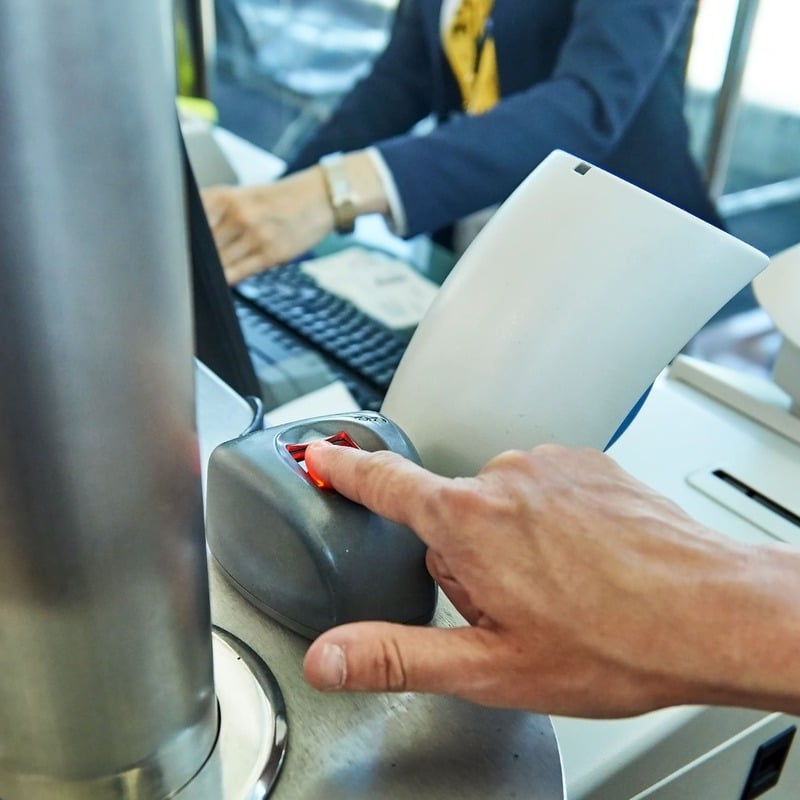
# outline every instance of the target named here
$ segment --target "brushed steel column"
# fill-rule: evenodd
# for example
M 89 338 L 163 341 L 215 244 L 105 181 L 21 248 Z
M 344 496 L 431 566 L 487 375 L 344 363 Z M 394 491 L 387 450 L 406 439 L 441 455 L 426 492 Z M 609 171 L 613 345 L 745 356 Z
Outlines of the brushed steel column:
M 190 301 L 174 93 L 174 71 L 170 2 L 151 0 L 105 3 L 92 0 L 5 0 L 0 6 L 0 527 L 0 796 L 5 800 L 167 798 L 185 785 L 204 763 L 217 734 L 198 451 L 194 426 Z
M 740 102 L 742 85 L 760 0 L 737 0 L 736 13 L 722 81 L 714 107 L 714 111 L 705 159 L 705 175 L 711 197 L 716 200 L 723 195 L 732 155 L 735 130 Z

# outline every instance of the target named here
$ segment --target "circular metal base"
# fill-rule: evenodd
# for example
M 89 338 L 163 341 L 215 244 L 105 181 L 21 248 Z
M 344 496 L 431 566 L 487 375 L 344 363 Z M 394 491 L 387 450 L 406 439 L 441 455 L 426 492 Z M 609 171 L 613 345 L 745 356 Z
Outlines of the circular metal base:
M 287 722 L 283 698 L 275 678 L 265 663 L 250 647 L 228 632 L 215 627 L 212 640 L 215 683 L 220 715 L 218 738 L 213 750 L 205 764 L 190 782 L 174 796 L 174 800 L 205 800 L 212 797 L 224 800 L 262 800 L 268 796 L 278 776 L 285 755 L 287 740 Z

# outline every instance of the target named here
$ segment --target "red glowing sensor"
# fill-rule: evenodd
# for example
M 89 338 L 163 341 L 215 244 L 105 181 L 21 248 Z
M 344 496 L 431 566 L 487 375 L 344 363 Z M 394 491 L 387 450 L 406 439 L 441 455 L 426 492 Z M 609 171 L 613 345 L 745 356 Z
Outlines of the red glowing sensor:
M 312 481 L 320 488 L 331 488 L 321 479 L 310 472 L 305 462 L 305 453 L 310 442 L 295 444 L 287 444 L 286 449 L 295 461 L 299 463 L 307 473 Z M 335 445 L 360 449 L 359 445 L 344 431 L 340 431 L 332 436 L 330 436 L 323 440 Z

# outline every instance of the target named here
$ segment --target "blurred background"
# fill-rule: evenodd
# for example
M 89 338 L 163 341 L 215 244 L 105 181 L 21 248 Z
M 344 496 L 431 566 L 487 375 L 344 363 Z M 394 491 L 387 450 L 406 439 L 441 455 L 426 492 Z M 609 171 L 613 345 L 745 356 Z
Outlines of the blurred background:
M 800 68 L 800 50 L 795 43 L 800 25 L 800 3 L 793 0 L 700 0 L 687 76 L 686 116 L 692 133 L 693 151 L 730 233 L 772 255 L 800 240 L 800 92 L 796 86 Z M 316 129 L 386 44 L 397 0 L 175 0 L 176 16 L 194 67 L 182 77 L 182 92 L 209 98 L 215 104 L 220 125 L 285 159 Z M 770 322 L 757 308 L 749 287 L 726 306 L 692 345 L 694 354 L 759 370 L 769 369 L 773 340 Z

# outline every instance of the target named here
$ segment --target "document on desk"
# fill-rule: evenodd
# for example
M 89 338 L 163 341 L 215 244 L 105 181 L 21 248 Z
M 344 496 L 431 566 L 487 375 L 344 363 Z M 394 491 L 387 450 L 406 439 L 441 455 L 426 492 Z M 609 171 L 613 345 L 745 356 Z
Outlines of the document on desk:
M 436 295 L 438 288 L 436 283 L 423 276 L 410 264 L 382 252 L 353 246 L 331 254 L 301 263 L 301 269 L 310 276 L 324 289 L 351 302 L 363 312 L 393 330 L 402 330 L 415 327 L 421 320 Z
M 340 381 L 335 381 L 330 384 L 301 396 L 267 412 L 265 422 L 265 427 L 277 425 L 318 416 L 328 415 L 360 410 L 360 406 L 356 402 L 344 384 Z

